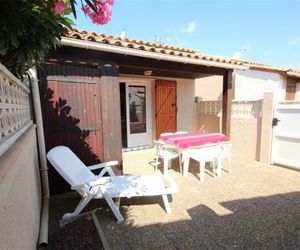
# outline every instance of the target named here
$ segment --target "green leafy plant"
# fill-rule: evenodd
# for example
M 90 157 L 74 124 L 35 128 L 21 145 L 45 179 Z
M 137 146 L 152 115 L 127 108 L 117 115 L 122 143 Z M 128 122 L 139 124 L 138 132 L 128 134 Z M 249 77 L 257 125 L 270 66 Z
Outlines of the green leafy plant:
M 60 43 L 61 37 L 66 33 L 67 28 L 71 28 L 73 21 L 66 16 L 72 12 L 76 18 L 75 6 L 76 0 L 11 0 L 9 1 L 0 1 L 0 62 L 6 66 L 10 71 L 18 77 L 22 77 L 28 69 L 41 63 L 49 51 L 56 48 Z M 106 13 L 111 14 L 108 4 L 113 4 L 112 0 L 107 2 L 103 0 L 84 0 L 86 4 L 85 6 L 81 0 L 82 8 L 85 8 L 89 17 L 94 21 L 95 17 L 106 15 L 105 20 L 107 23 L 110 17 Z M 99 24 L 105 24 L 104 22 Z

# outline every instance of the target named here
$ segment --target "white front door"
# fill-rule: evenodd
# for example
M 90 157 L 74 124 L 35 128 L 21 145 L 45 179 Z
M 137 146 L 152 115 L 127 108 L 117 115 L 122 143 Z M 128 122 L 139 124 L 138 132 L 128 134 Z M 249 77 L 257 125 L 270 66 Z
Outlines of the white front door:
M 151 96 L 150 92 L 151 90 L 150 81 L 144 80 L 127 80 L 126 83 L 126 90 L 127 128 L 127 143 L 128 147 L 146 146 L 151 144 L 151 107 Z

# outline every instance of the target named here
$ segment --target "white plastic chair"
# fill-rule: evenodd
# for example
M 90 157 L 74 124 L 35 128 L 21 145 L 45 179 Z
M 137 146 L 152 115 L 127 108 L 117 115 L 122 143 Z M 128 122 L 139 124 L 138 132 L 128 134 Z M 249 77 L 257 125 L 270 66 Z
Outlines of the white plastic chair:
M 175 158 L 179 158 L 180 172 L 181 174 L 182 170 L 181 156 L 180 153 L 179 153 L 177 148 L 175 145 L 171 145 L 164 142 L 165 141 L 157 140 L 159 141 L 154 141 L 154 146 L 156 155 L 155 156 L 155 171 L 160 163 L 159 160 L 162 159 L 163 161 L 163 174 L 166 175 L 168 174 L 168 169 L 170 166 L 170 161 Z
M 220 159 L 221 157 L 220 161 L 221 161 L 219 164 L 221 164 L 220 168 L 223 168 L 223 165 L 222 160 L 225 159 L 229 160 L 228 161 L 228 171 L 230 174 L 231 170 L 231 160 L 232 154 L 231 152 L 232 148 L 232 144 L 229 142 L 222 144 L 220 146 Z
M 220 146 L 216 145 L 206 145 L 204 146 L 198 148 L 190 149 L 189 149 L 185 156 L 183 170 L 183 175 L 186 176 L 188 171 L 189 163 L 190 159 L 192 159 L 198 162 L 199 162 L 199 178 L 201 182 L 204 182 L 205 170 L 205 166 L 207 162 L 211 163 L 213 168 L 213 177 L 220 176 L 220 169 L 219 169 L 221 165 L 219 165 L 220 161 Z
M 163 132 L 165 133 L 161 133 L 160 136 L 160 137 L 163 136 L 167 136 L 175 134 L 171 132 Z
M 232 145 L 231 143 L 225 142 L 227 143 L 214 144 L 210 145 L 206 145 L 202 147 L 191 149 L 186 153 L 184 161 L 183 170 L 183 175 L 186 176 L 188 171 L 189 163 L 190 158 L 194 160 L 199 162 L 199 178 L 202 183 L 204 180 L 205 172 L 205 168 L 206 162 L 208 162 L 212 164 L 213 170 L 213 176 L 216 177 L 221 177 L 222 167 L 223 166 L 222 161 L 223 159 L 228 158 L 229 172 L 231 171 L 230 168 L 231 149 Z
M 115 176 L 110 166 L 118 165 L 117 161 L 102 163 L 88 167 L 68 148 L 64 146 L 57 146 L 49 151 L 47 155 L 48 160 L 62 177 L 71 185 L 71 189 L 75 190 L 83 197 L 72 213 L 66 213 L 63 217 L 62 222 L 70 220 L 79 215 L 84 208 L 88 204 L 90 200 L 95 199 L 104 198 L 107 202 L 118 222 L 123 221 L 123 217 L 120 212 L 119 208 L 119 204 L 114 202 L 112 198 L 143 196 L 162 196 L 163 202 L 167 213 L 171 213 L 171 210 L 167 196 L 167 194 L 171 194 L 178 191 L 177 186 L 173 179 L 168 176 L 156 175 L 146 175 L 136 176 L 132 175 L 124 176 Z M 90 170 L 102 169 L 99 175 L 94 175 Z M 107 172 L 110 176 L 104 176 Z

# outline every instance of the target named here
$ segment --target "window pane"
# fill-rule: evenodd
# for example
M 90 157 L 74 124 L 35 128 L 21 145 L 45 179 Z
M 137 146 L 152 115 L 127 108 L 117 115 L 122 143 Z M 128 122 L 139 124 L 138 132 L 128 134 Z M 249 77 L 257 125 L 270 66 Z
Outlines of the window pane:
M 128 87 L 129 93 L 129 105 L 130 129 L 130 133 L 132 134 L 141 133 L 145 133 L 146 131 L 146 116 L 145 91 L 145 87 L 143 86 L 137 86 L 131 85 Z

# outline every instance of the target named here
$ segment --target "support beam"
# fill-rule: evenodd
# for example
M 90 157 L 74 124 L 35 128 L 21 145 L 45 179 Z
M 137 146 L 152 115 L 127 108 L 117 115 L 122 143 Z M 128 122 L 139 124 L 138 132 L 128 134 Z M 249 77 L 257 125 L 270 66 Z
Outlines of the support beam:
M 222 133 L 224 134 L 230 139 L 231 118 L 232 95 L 232 89 L 233 83 L 232 85 L 233 77 L 233 70 L 227 70 L 225 74 L 223 76 L 223 83 L 222 102 Z
M 119 65 L 119 74 L 129 74 L 144 75 L 144 70 L 152 70 L 153 74 L 152 75 L 158 76 L 186 78 L 194 79 L 206 74 L 209 75 L 224 75 L 226 70 L 223 68 L 217 67 L 191 64 L 187 63 L 174 62 L 147 58 L 138 57 L 134 56 L 117 54 L 107 52 L 68 47 L 60 47 L 48 56 L 48 61 L 53 62 L 59 60 L 59 62 L 72 63 L 84 64 L 97 66 L 108 63 L 114 63 Z
M 114 65 L 102 65 L 100 69 L 101 73 L 100 84 L 101 108 L 101 112 L 103 124 L 102 128 L 103 142 L 104 161 L 116 160 L 120 162 L 121 167 L 120 171 L 122 174 L 122 153 L 121 130 L 120 100 L 119 83 L 119 78 L 118 67 Z

